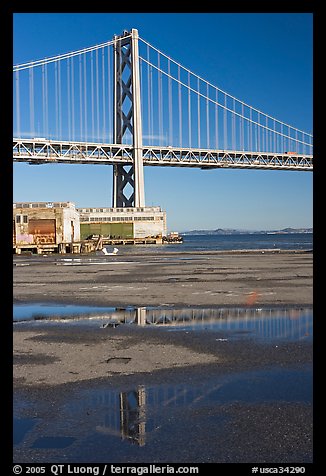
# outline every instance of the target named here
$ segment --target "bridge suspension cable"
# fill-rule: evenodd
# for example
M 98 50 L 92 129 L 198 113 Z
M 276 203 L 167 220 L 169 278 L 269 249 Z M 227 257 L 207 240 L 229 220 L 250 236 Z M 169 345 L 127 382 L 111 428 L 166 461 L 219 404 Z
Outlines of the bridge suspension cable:
M 112 45 L 121 40 L 117 39 L 88 48 L 43 59 L 17 65 L 13 67 L 14 75 L 14 135 L 18 137 L 44 137 L 48 139 L 100 142 L 112 142 L 112 116 L 113 77 L 111 77 L 113 56 Z
M 168 112 L 162 114 L 168 124 L 163 128 L 175 132 L 175 143 L 169 145 L 184 146 L 183 142 L 186 130 L 182 124 L 187 123 L 189 134 L 188 147 L 194 146 L 190 141 L 190 133 L 193 139 L 196 138 L 196 147 L 201 148 L 220 148 L 232 150 L 259 150 L 280 152 L 293 151 L 297 153 L 312 153 L 312 135 L 289 125 L 249 105 L 217 87 L 174 60 L 140 37 L 140 39 L 147 47 L 147 55 L 140 55 L 143 69 L 151 70 L 152 82 L 154 70 L 160 82 L 159 88 L 166 92 L 165 103 L 161 104 L 161 94 L 158 94 L 158 109 L 166 108 L 166 102 L 168 102 Z M 177 115 L 171 115 L 171 99 L 175 97 L 173 104 L 177 106 Z M 160 144 L 166 143 L 168 137 L 159 135 Z M 162 85 L 162 78 L 166 78 L 167 86 Z M 188 121 L 182 120 L 188 114 Z M 173 86 L 174 82 L 177 86 Z
M 62 61 L 74 56 L 83 55 L 102 48 L 111 46 L 116 43 L 120 39 L 115 39 L 103 43 L 82 49 L 67 53 L 51 57 L 20 64 L 14 65 L 13 70 L 14 72 L 19 71 L 26 69 L 32 68 L 57 61 Z M 125 38 L 129 36 L 131 35 L 126 35 Z
M 217 87 L 159 50 L 143 39 L 139 37 L 139 51 L 143 139 L 143 145 L 222 150 L 283 153 L 288 152 L 312 155 L 313 136 L 265 113 Z M 44 137 L 48 139 L 105 143 L 113 143 L 113 46 L 131 35 L 126 32 L 123 37 L 116 37 L 112 40 L 87 48 L 14 66 L 14 136 L 19 137 Z M 126 144 L 130 138 L 127 133 L 123 139 Z

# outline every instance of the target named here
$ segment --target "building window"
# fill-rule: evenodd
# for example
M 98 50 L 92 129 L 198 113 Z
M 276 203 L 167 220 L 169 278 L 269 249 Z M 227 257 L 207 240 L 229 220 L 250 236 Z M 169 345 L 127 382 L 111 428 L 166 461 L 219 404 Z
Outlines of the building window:
M 16 215 L 16 222 L 17 224 L 21 223 L 21 215 Z
M 28 216 L 27 215 L 23 215 L 23 223 L 26 224 L 28 223 Z

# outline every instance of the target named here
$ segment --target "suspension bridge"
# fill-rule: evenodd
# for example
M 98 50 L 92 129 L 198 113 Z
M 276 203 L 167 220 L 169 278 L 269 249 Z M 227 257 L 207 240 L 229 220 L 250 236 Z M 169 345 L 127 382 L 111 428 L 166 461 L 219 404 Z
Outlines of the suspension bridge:
M 145 207 L 144 166 L 196 167 L 203 169 L 225 168 L 313 171 L 313 136 L 260 111 L 211 84 L 141 38 L 135 28 L 114 37 L 111 41 L 68 53 L 14 66 L 14 120 L 13 161 L 31 164 L 66 163 L 89 164 L 107 164 L 113 166 L 113 207 Z

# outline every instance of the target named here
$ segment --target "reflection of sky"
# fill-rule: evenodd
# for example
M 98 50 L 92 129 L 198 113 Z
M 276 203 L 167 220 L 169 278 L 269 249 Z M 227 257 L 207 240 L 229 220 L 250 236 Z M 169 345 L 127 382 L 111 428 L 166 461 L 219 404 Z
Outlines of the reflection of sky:
M 295 340 L 305 338 L 305 339 L 312 338 L 313 330 L 312 310 L 310 314 L 298 314 L 294 320 L 280 311 L 280 315 L 272 316 L 262 311 L 261 316 L 243 319 L 237 318 L 221 319 L 217 321 L 211 320 L 206 322 L 202 321 L 195 324 L 191 323 L 185 326 L 173 326 L 170 330 L 182 331 L 195 330 L 207 330 L 231 332 L 235 336 L 241 337 L 241 335 L 248 334 L 252 337 L 265 338 L 284 338 L 288 340 Z
M 31 304 L 27 305 L 14 305 L 14 322 L 25 321 L 39 321 L 46 322 L 53 321 L 68 322 L 72 324 L 102 327 L 111 323 L 147 325 L 159 326 L 170 331 L 217 331 L 225 333 L 225 338 L 243 338 L 248 337 L 258 339 L 277 339 L 296 340 L 300 339 L 311 340 L 313 333 L 313 312 L 311 308 L 293 309 L 253 309 L 249 308 L 201 309 L 180 309 L 130 308 L 122 309 L 87 306 L 63 305 Z
M 108 308 L 89 306 L 68 305 L 34 304 L 17 304 L 13 306 L 13 313 L 14 321 L 28 320 L 32 320 L 40 317 L 49 318 L 53 316 L 63 317 L 67 317 L 77 315 L 92 313 L 103 313 L 112 312 L 115 308 L 110 307 Z
M 23 441 L 27 433 L 32 430 L 32 429 L 38 422 L 38 420 L 33 418 L 14 418 L 13 423 L 13 441 L 14 445 L 19 444 Z

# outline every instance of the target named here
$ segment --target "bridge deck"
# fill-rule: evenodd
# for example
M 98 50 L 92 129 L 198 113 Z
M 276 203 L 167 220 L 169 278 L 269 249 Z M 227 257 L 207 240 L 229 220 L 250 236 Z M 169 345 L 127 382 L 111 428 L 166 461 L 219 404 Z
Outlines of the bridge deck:
M 142 146 L 143 164 L 147 166 L 156 166 L 197 167 L 203 169 L 222 168 L 226 167 L 233 168 L 267 169 L 272 170 L 279 169 L 307 171 L 313 171 L 313 156 L 286 152 L 282 153 L 243 151 L 185 148 L 154 146 Z M 13 161 L 33 164 L 64 163 L 93 164 L 116 164 L 133 165 L 133 146 L 124 144 L 103 144 L 84 142 L 75 142 L 40 139 L 17 139 L 13 138 Z

